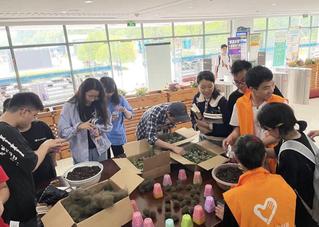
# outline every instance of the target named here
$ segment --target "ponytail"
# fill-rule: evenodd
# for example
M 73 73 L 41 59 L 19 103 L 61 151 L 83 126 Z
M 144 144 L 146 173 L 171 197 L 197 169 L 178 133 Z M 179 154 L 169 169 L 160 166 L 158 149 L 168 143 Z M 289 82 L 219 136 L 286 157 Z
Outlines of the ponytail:
M 298 130 L 299 132 L 303 132 L 307 127 L 307 122 L 305 121 L 300 120 L 295 123 L 298 124 L 299 128 Z

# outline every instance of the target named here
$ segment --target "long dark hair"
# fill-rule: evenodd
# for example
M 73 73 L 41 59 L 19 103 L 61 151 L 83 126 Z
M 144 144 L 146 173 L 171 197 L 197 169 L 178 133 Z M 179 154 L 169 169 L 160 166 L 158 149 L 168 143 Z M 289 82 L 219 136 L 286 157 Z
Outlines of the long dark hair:
M 118 105 L 120 102 L 120 96 L 119 96 L 117 87 L 115 81 L 110 77 L 102 77 L 100 80 L 104 88 L 105 93 L 113 93 L 113 94 L 110 98 L 111 103 L 115 105 Z
M 267 130 L 267 128 L 273 129 L 278 128 L 279 130 L 280 136 L 283 137 L 288 134 L 288 132 L 294 130 L 294 127 L 297 123 L 299 126 L 298 132 L 302 132 L 306 129 L 307 125 L 308 124 L 304 121 L 299 121 L 297 120 L 291 107 L 286 104 L 282 103 L 269 103 L 264 106 L 260 111 L 257 117 L 260 125 L 263 128 Z
M 79 87 L 78 91 L 76 93 L 68 102 L 74 103 L 78 106 L 77 107 L 81 121 L 87 121 L 85 114 L 85 109 L 86 105 L 85 102 L 86 96 L 85 98 L 86 92 L 87 92 L 91 90 L 95 90 L 99 92 L 99 96 L 98 100 L 95 101 L 91 104 L 93 105 L 97 115 L 97 117 L 102 119 L 104 124 L 108 123 L 108 118 L 107 109 L 105 101 L 105 93 L 102 84 L 97 79 L 93 78 L 89 78 L 84 81 L 83 81 Z
M 214 89 L 212 93 L 212 98 L 216 99 L 220 93 L 216 87 L 215 82 L 215 78 L 213 73 L 209 71 L 203 71 L 199 72 L 199 73 L 197 77 L 197 83 L 199 86 L 200 81 L 204 80 L 211 81 L 213 84 L 214 82 Z

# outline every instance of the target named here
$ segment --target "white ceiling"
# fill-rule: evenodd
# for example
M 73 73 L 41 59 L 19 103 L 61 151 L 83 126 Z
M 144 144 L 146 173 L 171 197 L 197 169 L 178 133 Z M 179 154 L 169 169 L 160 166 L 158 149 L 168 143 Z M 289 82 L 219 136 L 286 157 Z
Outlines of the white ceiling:
M 28 22 L 32 21 L 47 22 L 65 21 L 69 22 L 84 21 L 125 21 L 129 20 L 140 21 L 153 21 L 210 19 L 221 18 L 249 17 L 254 16 L 287 15 L 315 14 L 319 13 L 319 0 L 222 0 L 111 0 L 94 0 L 89 4 L 85 3 L 84 0 L 0 0 L 0 23 Z

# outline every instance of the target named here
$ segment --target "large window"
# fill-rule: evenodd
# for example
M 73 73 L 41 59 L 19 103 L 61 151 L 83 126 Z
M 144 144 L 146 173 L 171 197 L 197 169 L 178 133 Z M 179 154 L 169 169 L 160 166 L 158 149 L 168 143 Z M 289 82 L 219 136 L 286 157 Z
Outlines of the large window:
M 6 98 L 12 97 L 11 96 L 19 91 L 16 80 L 16 76 L 15 74 L 11 56 L 10 51 L 7 49 L 3 49 L 5 50 L 0 50 L 0 99 L 1 104 Z
M 27 91 L 32 91 L 38 94 L 44 103 L 47 105 L 66 101 L 73 93 L 73 88 L 67 55 L 66 48 L 65 46 L 51 46 L 49 47 L 19 48 L 14 51 L 22 85 L 22 90 Z
M 226 33 L 230 33 L 230 21 L 226 20 L 222 20 L 224 21 L 211 21 L 205 22 L 205 34 L 211 34 Z
M 13 45 L 15 46 L 18 45 L 31 45 L 42 44 L 61 43 L 65 42 L 63 28 L 62 26 L 53 26 L 49 25 L 51 26 L 20 26 L 10 27 L 10 31 Z
M 89 77 L 99 78 L 103 76 L 112 76 L 117 83 L 118 87 L 130 92 L 137 88 L 147 86 L 147 73 L 144 43 L 152 43 L 171 42 L 171 56 L 173 76 L 176 81 L 184 81 L 193 80 L 200 71 L 208 67 L 210 58 L 213 63 L 220 50 L 220 45 L 227 42 L 227 38 L 232 35 L 231 20 L 217 20 L 215 21 L 165 22 L 152 23 L 106 24 L 44 25 L 26 26 L 0 26 L 0 88 L 2 100 L 21 90 L 35 91 L 39 94 L 46 105 L 54 104 L 66 101 L 74 92 L 82 81 Z M 319 16 L 296 16 L 261 17 L 253 19 L 253 26 L 251 33 L 261 33 L 261 50 L 266 52 L 266 62 L 268 66 L 272 66 L 274 50 L 275 37 L 278 32 L 284 32 L 285 36 L 290 29 L 299 29 L 300 35 L 299 58 L 305 59 L 309 57 L 319 57 Z M 13 50 L 16 61 L 10 56 Z M 17 68 L 18 78 L 15 72 L 15 68 Z M 11 34 L 6 34 L 8 29 Z
M 133 39 L 141 39 L 141 25 L 139 24 L 137 24 L 134 26 L 129 27 L 125 24 L 114 24 L 116 25 L 111 24 L 107 26 L 109 27 L 108 28 L 110 40 L 114 40 Z
M 91 43 L 75 44 L 70 46 L 71 59 L 72 59 L 73 72 L 75 84 L 76 89 L 86 78 L 91 77 L 97 77 L 97 78 L 105 76 L 111 76 L 111 70 L 109 52 L 107 44 L 102 42 L 97 43 Z
M 289 17 L 287 16 L 285 17 L 270 17 L 268 22 L 268 29 L 287 29 L 289 25 Z
M 5 27 L 0 27 L 0 47 L 7 46 L 8 46 L 7 34 L 6 33 Z
M 148 38 L 165 37 L 171 37 L 172 35 L 172 24 L 170 23 L 159 23 L 153 24 L 143 24 L 144 36 L 144 38 Z
M 306 17 L 300 16 L 294 16 L 290 17 L 290 27 L 309 27 L 310 25 L 310 18 L 312 17 L 308 16 Z
M 255 18 L 253 21 L 253 29 L 254 31 L 265 30 L 267 29 L 267 18 Z
M 178 81 L 187 81 L 188 79 L 193 80 L 197 73 L 203 69 L 203 37 L 187 37 L 185 38 L 177 38 L 174 40 L 175 52 L 174 56 L 175 56 L 174 60 L 175 78 Z
M 107 40 L 106 35 L 105 25 L 69 25 L 67 26 L 68 40 L 70 42 L 75 42 L 94 41 L 103 41 Z
M 138 87 L 143 87 L 147 86 L 146 83 L 145 69 L 144 64 L 144 60 L 143 56 L 144 54 L 144 50 L 142 41 L 118 41 L 116 42 L 111 42 L 112 61 L 113 63 L 114 78 L 119 87 L 127 91 L 132 91 Z
M 180 22 L 178 23 L 174 23 L 174 26 L 175 36 L 180 36 L 195 35 L 199 35 L 203 34 L 203 27 L 202 22 Z

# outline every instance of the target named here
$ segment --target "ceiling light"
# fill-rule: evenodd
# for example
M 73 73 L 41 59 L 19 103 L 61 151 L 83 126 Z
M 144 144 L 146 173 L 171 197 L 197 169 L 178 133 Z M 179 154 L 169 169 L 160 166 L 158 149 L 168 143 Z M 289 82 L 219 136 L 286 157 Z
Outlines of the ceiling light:
M 274 6 L 278 5 L 275 3 L 270 4 L 273 6 Z
M 87 4 L 93 3 L 93 0 L 85 0 L 84 2 Z

